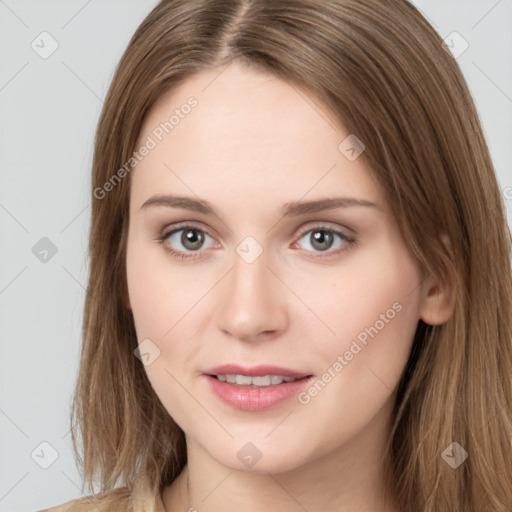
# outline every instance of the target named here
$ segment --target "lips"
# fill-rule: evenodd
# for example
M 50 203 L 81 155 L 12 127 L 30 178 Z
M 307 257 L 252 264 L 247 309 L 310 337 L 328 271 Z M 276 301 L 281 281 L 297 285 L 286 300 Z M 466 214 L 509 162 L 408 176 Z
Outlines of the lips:
M 204 370 L 204 375 L 207 380 L 211 391 L 225 403 L 237 409 L 249 411 L 262 411 L 273 407 L 299 393 L 308 383 L 312 375 L 277 366 L 262 365 L 248 368 L 235 365 L 223 365 Z

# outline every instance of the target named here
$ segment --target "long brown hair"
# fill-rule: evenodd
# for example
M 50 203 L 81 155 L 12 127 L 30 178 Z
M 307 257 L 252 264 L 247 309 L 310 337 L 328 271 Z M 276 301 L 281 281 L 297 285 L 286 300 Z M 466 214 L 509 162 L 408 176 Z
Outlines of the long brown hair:
M 503 512 L 512 510 L 512 279 L 510 257 L 511 243 L 501 195 L 474 102 L 456 60 L 444 49 L 441 38 L 411 3 L 400 0 L 164 0 L 152 10 L 134 34 L 118 66 L 106 98 L 97 131 L 92 172 L 92 212 L 89 244 L 90 270 L 84 313 L 82 354 L 71 414 L 74 451 L 91 490 L 97 475 L 103 492 L 122 484 L 130 488 L 142 474 L 158 489 L 173 482 L 186 463 L 185 437 L 154 393 L 141 362 L 133 355 L 138 343 L 131 312 L 126 307 L 126 248 L 129 213 L 130 176 L 125 164 L 131 158 L 145 116 L 161 95 L 199 71 L 225 67 L 236 59 L 313 92 L 348 130 L 366 144 L 364 155 L 387 197 L 407 244 L 426 273 L 439 272 L 453 292 L 455 307 L 451 319 L 442 325 L 430 326 L 420 320 L 409 359 L 398 388 L 386 458 L 387 476 L 403 511 Z M 456 469 L 447 464 L 441 454 L 455 441 L 468 453 L 468 458 Z M 441 233 L 450 243 L 442 244 Z

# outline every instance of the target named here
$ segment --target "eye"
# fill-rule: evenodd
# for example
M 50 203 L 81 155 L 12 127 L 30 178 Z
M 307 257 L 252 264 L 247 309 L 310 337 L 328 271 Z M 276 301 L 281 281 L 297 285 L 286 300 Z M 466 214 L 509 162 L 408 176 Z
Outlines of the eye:
M 203 247 L 206 237 L 211 238 L 206 232 L 193 225 L 186 225 L 179 228 L 164 232 L 158 236 L 158 240 L 168 252 L 180 259 L 194 258 L 196 255 L 191 253 L 199 252 Z M 178 247 L 178 249 L 174 249 L 174 247 Z
M 337 230 L 319 225 L 302 233 L 299 240 L 304 238 L 309 246 L 313 248 L 313 252 L 327 253 L 328 256 L 340 253 L 350 249 L 354 245 L 356 244 L 356 239 L 352 236 L 343 233 Z M 337 237 L 339 241 L 336 250 L 330 250 L 332 247 Z M 313 256 L 316 257 L 323 257 L 323 255 Z

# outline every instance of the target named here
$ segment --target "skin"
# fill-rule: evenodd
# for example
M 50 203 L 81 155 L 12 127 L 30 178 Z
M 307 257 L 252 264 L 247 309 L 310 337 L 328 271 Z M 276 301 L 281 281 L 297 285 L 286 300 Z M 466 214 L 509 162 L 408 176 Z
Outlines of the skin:
M 187 510 L 191 505 L 201 512 L 213 510 L 347 511 L 398 511 L 391 498 L 387 503 L 382 471 L 383 450 L 396 388 L 407 361 L 419 318 L 434 325 L 446 321 L 452 312 L 435 275 L 424 277 L 402 238 L 382 191 L 371 174 L 363 155 L 351 162 L 337 148 L 349 134 L 312 95 L 273 76 L 233 63 L 222 71 L 200 72 L 160 98 L 146 118 L 139 137 L 139 147 L 162 121 L 194 95 L 199 104 L 132 170 L 127 264 L 128 300 L 140 342 L 148 337 L 161 353 L 145 370 L 152 385 L 165 407 L 187 436 L 188 465 L 177 480 L 163 490 L 165 510 Z M 229 363 L 244 365 L 274 364 L 313 375 L 317 380 L 350 347 L 353 340 L 397 303 L 401 309 L 308 404 L 301 404 L 295 396 L 264 412 L 241 411 L 224 404 L 211 392 L 202 373 L 208 367 Z M 283 203 L 348 195 L 376 203 L 376 207 L 352 206 L 287 218 L 280 216 Z M 156 206 L 140 209 L 144 202 L 155 194 L 184 195 L 207 200 L 218 209 L 221 218 L 183 209 Z M 199 250 L 183 244 L 180 231 L 161 244 L 155 240 L 166 228 L 187 221 L 206 234 Z M 356 246 L 335 235 L 323 252 L 312 238 L 318 225 L 357 237 Z M 263 251 L 252 264 L 240 257 L 235 248 L 248 236 L 253 236 Z M 262 457 L 250 470 L 236 457 L 239 450 L 249 441 L 260 450 Z M 165 244 L 196 257 L 183 261 L 166 252 Z M 189 476 L 190 504 L 185 477 Z

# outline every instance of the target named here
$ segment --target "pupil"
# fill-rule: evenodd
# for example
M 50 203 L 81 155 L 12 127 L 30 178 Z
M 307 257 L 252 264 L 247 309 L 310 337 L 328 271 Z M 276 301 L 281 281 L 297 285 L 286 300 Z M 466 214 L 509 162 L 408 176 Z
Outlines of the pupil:
M 184 246 L 192 250 L 198 248 L 202 245 L 203 241 L 203 236 L 196 230 L 189 230 L 184 232 L 182 236 L 182 242 Z
M 312 234 L 313 238 L 313 246 L 317 246 L 318 242 L 320 246 L 321 247 L 316 247 L 322 250 L 328 249 L 332 242 L 332 234 L 326 231 L 317 231 Z

